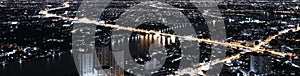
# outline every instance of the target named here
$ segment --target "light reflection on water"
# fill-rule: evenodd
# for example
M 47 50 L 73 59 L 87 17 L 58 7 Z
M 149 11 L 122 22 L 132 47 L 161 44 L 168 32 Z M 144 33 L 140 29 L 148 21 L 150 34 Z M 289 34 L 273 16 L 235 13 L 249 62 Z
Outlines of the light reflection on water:
M 64 54 L 60 56 L 51 57 L 42 59 L 37 59 L 28 61 L 24 61 L 21 63 L 17 62 L 11 63 L 9 63 L 4 66 L 0 66 L 1 70 L 0 71 L 0 76 L 24 76 L 22 75 L 31 76 L 60 76 L 67 75 L 65 76 L 76 75 L 77 73 L 77 72 L 73 59 L 72 55 L 68 54 Z
M 153 34 L 138 34 L 131 36 L 131 40 L 129 41 L 133 44 L 129 45 L 131 46 L 133 50 L 131 51 L 135 51 L 133 55 L 138 55 L 148 51 L 151 46 L 155 43 L 158 45 L 154 45 L 155 47 L 156 48 L 163 47 L 167 45 L 169 45 L 173 43 L 175 43 L 176 39 L 175 41 L 176 38 L 175 37 L 165 36 L 160 36 Z M 135 47 L 136 46 L 138 47 Z

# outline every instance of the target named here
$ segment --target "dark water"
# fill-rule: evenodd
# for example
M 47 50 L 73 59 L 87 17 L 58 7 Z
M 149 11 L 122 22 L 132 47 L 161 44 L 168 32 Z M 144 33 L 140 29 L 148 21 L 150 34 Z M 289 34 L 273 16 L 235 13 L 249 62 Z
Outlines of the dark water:
M 0 65 L 0 76 L 78 76 L 78 75 L 75 64 L 73 60 L 73 58 L 71 54 L 64 54 L 64 55 L 47 58 L 42 59 L 38 59 L 29 61 L 25 61 L 21 64 L 18 62 L 6 64 L 5 66 Z

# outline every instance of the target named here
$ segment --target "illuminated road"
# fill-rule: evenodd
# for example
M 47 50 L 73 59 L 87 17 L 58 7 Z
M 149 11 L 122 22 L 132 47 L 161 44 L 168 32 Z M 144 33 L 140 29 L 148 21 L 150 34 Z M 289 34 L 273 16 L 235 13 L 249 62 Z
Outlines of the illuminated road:
M 290 31 L 295 32 L 300 31 L 300 29 L 299 25 L 297 26 L 295 27 L 297 28 L 293 28 L 282 30 L 284 31 L 279 31 L 278 34 L 271 36 L 270 36 L 265 40 L 263 41 L 265 42 L 262 42 L 255 46 L 256 50 L 258 48 L 262 48 L 260 47 L 267 44 L 277 37 L 283 35 L 284 33 L 288 33 Z
M 237 49 L 242 50 L 246 49 L 249 50 L 250 50 L 250 52 L 262 53 L 265 51 L 266 51 L 274 55 L 285 56 L 295 56 L 295 54 L 291 53 L 287 53 L 277 52 L 274 50 L 267 49 L 263 48 L 260 48 L 261 46 L 266 44 L 270 42 L 270 41 L 283 34 L 286 33 L 291 30 L 292 32 L 300 31 L 299 26 L 298 26 L 294 28 L 286 29 L 283 31 L 281 31 L 276 35 L 271 36 L 264 41 L 258 45 L 254 47 L 250 47 L 237 44 L 227 43 L 228 42 L 223 42 L 207 39 L 200 39 L 193 36 L 183 36 L 165 33 L 159 32 L 160 31 L 148 30 L 140 29 L 118 25 L 106 24 L 102 21 L 91 20 L 87 18 L 80 18 L 82 19 L 75 18 L 71 18 L 55 15 L 57 14 L 50 14 L 49 11 L 50 11 L 67 8 L 70 7 L 69 3 L 67 2 L 65 2 L 63 7 L 52 8 L 47 10 L 40 11 L 39 13 L 44 15 L 47 17 L 58 17 L 67 20 L 77 21 L 79 23 L 93 24 L 106 27 L 115 28 L 117 29 L 130 31 L 137 32 L 141 32 L 150 34 L 150 33 L 159 35 L 160 36 L 168 36 L 180 38 L 182 40 L 190 41 L 194 41 L 203 42 L 211 44 L 216 44 L 220 45 Z M 210 64 L 200 65 L 201 66 L 197 65 L 195 67 L 191 68 L 182 69 L 182 70 L 177 72 L 176 74 L 180 75 L 183 74 L 199 74 L 204 75 L 202 71 L 203 70 L 209 70 L 211 65 L 212 66 L 213 66 L 217 64 L 232 60 L 239 59 L 240 55 L 241 54 L 236 54 L 236 55 L 223 59 L 212 60 Z M 77 29 L 76 29 L 71 32 L 73 33 L 79 30 Z M 153 7 L 162 8 L 162 7 L 153 6 Z M 181 9 L 176 9 L 179 10 Z M 295 66 L 297 66 L 296 64 Z
M 182 36 L 176 35 L 165 33 L 163 33 L 159 31 L 150 30 L 138 29 L 130 27 L 123 26 L 119 25 L 106 24 L 103 22 L 99 22 L 95 20 L 90 20 L 86 18 L 76 19 L 78 18 L 69 18 L 61 16 L 55 15 L 57 14 L 51 14 L 47 12 L 50 11 L 54 11 L 52 10 L 62 9 L 70 7 L 70 6 L 67 1 L 65 4 L 64 2 L 64 7 L 53 8 L 48 10 L 42 11 L 39 13 L 47 16 L 45 17 L 59 17 L 64 19 L 78 21 L 80 23 L 93 24 L 101 26 L 115 28 L 123 30 L 138 32 L 148 33 L 152 33 L 166 36 L 177 37 L 183 40 L 192 41 L 204 42 L 208 43 L 217 44 L 233 48 L 239 48 L 240 50 L 247 49 L 252 50 L 254 52 L 268 51 L 272 53 L 274 50 L 261 49 L 240 45 L 224 42 L 216 41 L 208 39 L 201 39 L 191 36 Z M 290 54 L 284 53 L 282 53 L 276 52 L 275 55 L 285 56 Z M 273 39 L 269 39 L 265 41 L 267 42 Z M 75 32 L 77 31 L 76 29 L 71 32 Z M 281 34 L 285 33 L 287 32 L 283 32 Z M 296 30 L 294 31 L 298 31 L 300 30 Z M 290 56 L 292 56 L 291 54 Z M 299 26 L 298 27 L 299 29 Z
M 287 38 L 286 40 L 299 42 L 300 40 L 300 39 L 291 39 Z
M 159 9 L 172 10 L 179 10 L 177 11 L 186 10 L 197 10 L 195 9 L 188 9 L 184 8 L 186 9 L 178 8 L 172 8 L 160 6 L 156 5 L 158 4 L 154 4 L 149 6 Z M 207 16 L 215 18 L 223 19 L 223 18 L 216 15 L 211 15 L 213 14 L 208 11 L 210 10 L 204 10 L 202 14 L 203 16 Z

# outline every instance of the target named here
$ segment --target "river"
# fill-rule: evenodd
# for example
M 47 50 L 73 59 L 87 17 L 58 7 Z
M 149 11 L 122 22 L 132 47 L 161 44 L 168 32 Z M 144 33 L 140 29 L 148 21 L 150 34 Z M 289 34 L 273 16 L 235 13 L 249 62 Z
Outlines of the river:
M 20 64 L 19 62 L 10 63 L 3 66 L 1 64 L 0 69 L 0 76 L 25 76 L 23 75 L 30 76 L 76 76 L 78 75 L 75 64 L 73 60 L 73 58 L 71 54 L 64 54 L 64 55 L 47 58 L 41 59 L 32 60 L 28 61 L 25 61 Z

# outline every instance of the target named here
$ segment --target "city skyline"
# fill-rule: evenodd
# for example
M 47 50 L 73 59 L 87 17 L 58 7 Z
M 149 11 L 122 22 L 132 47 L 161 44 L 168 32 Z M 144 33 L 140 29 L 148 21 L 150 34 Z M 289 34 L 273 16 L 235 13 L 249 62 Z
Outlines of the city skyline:
M 19 3 L 1 3 L 1 12 L 3 11 L 1 27 L 3 35 L 0 39 L 2 41 L 1 46 L 0 58 L 4 68 L 12 63 L 17 62 L 21 65 L 32 60 L 47 60 L 58 57 L 71 56 L 71 66 L 76 66 L 77 73 L 72 72 L 64 75 L 74 75 L 87 76 L 94 75 L 98 76 L 105 75 L 111 75 L 116 76 L 125 75 L 141 75 L 145 74 L 160 75 L 182 75 L 186 74 L 193 75 L 210 75 L 210 74 L 226 76 L 231 75 L 263 75 L 298 75 L 300 61 L 299 56 L 300 52 L 299 40 L 297 39 L 300 28 L 298 14 L 300 2 L 289 1 L 283 2 L 275 0 L 272 6 L 273 1 L 264 0 L 258 1 L 230 1 L 219 2 L 216 9 L 212 8 L 217 5 L 205 4 L 215 2 L 200 1 L 112 1 L 106 6 L 88 1 L 74 1 L 67 0 L 62 3 L 53 3 L 49 2 L 43 3 L 35 3 L 31 4 L 23 0 Z M 220 34 L 225 34 L 223 39 L 216 39 L 218 30 Z M 212 69 L 221 73 L 219 74 L 211 73 Z M 279 69 L 278 66 L 291 67 L 289 68 Z M 225 28 L 224 32 L 220 32 L 218 28 Z M 103 8 L 85 9 L 97 6 Z M 100 11 L 104 12 L 98 15 L 93 15 Z M 157 56 L 165 56 L 167 57 L 153 58 Z M 182 63 L 186 60 L 191 63 Z M 24 6 L 22 8 L 14 5 Z M 190 55 L 185 55 L 189 53 L 195 53 Z M 180 64 L 185 64 L 182 68 Z M 148 67 L 153 64 L 153 68 Z M 159 70 L 154 72 L 149 72 L 155 70 Z M 81 7 L 84 5 L 88 7 Z M 223 24 L 225 26 L 219 27 Z M 214 68 L 221 66 L 221 68 Z M 191 3 L 196 2 L 199 4 Z M 204 6 L 198 6 L 204 4 Z

